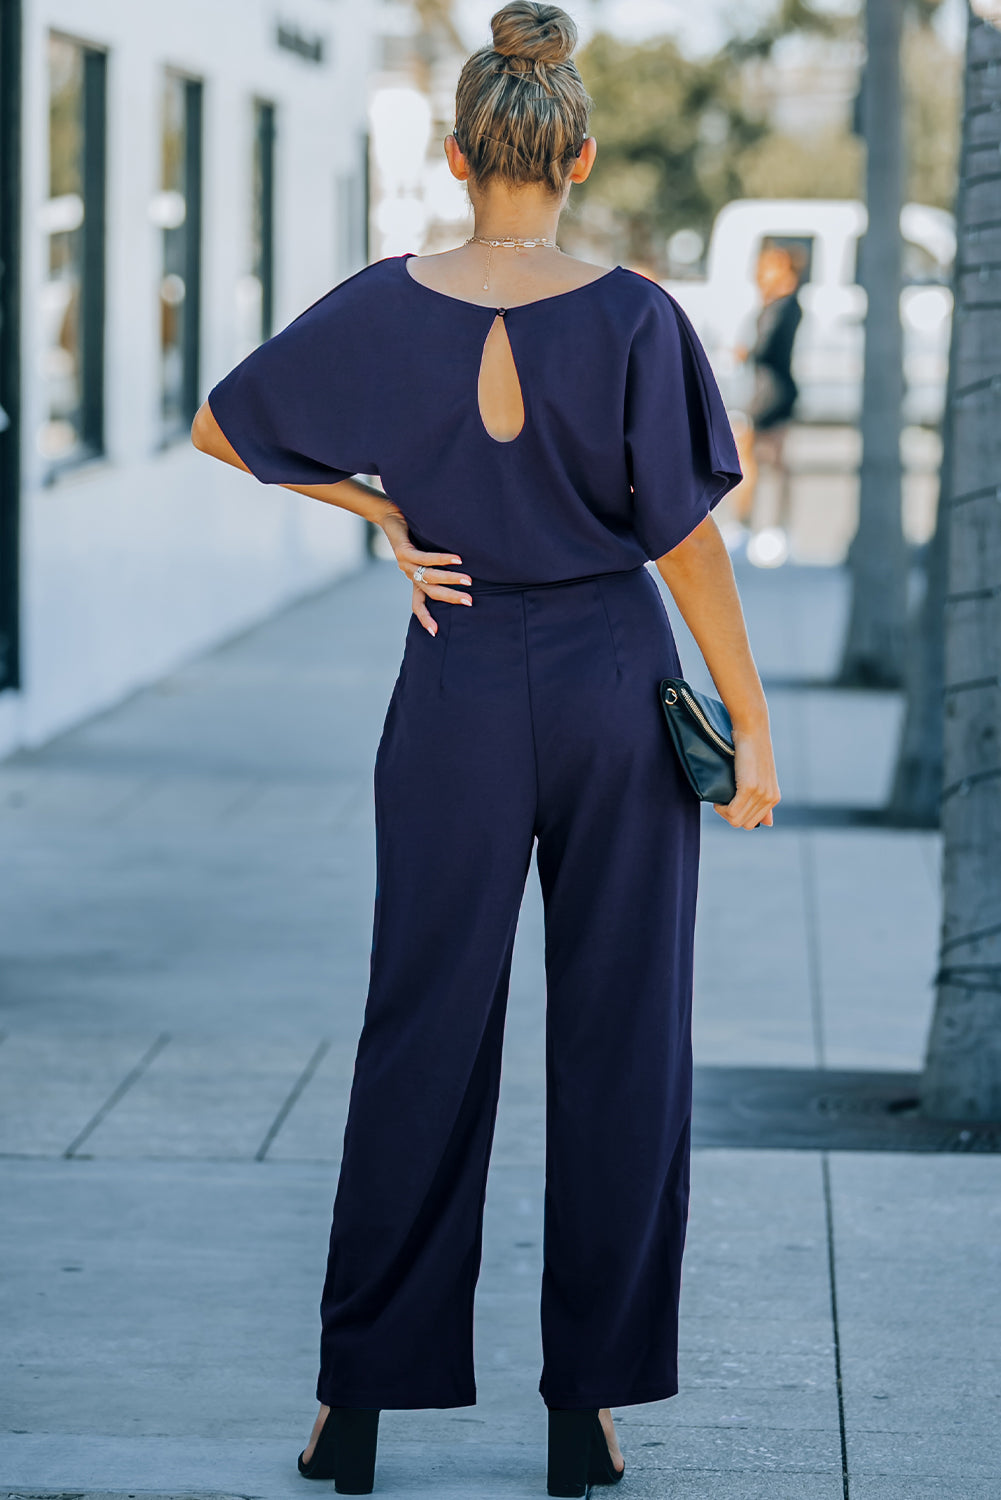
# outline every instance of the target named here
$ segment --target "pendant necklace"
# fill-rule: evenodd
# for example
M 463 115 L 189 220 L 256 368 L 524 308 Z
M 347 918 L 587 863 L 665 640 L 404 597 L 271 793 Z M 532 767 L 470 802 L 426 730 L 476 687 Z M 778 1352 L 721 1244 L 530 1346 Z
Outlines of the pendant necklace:
M 475 235 L 466 238 L 465 245 L 475 242 L 484 244 L 488 247 L 484 275 L 483 290 L 489 290 L 489 273 L 493 247 L 512 247 L 517 249 L 541 246 L 560 249 L 555 240 L 543 237 L 527 238 L 508 237 L 493 239 Z

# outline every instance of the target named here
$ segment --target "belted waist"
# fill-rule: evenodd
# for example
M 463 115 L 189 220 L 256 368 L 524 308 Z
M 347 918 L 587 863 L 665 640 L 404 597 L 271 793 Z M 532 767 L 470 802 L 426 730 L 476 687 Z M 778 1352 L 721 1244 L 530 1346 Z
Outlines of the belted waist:
M 590 582 L 598 579 L 623 577 L 642 571 L 644 563 L 632 568 L 606 571 L 573 577 L 541 582 L 502 582 L 484 579 L 471 575 L 471 590 L 474 597 L 478 594 L 484 595 L 566 587 Z

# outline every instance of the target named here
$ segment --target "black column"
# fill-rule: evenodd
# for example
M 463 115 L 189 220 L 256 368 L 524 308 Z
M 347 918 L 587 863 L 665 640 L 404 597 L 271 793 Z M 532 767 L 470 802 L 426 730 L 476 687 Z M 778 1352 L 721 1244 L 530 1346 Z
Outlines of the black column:
M 20 465 L 19 461 L 20 407 L 19 253 L 21 165 L 21 0 L 0 0 L 0 405 L 3 409 L 0 436 L 0 690 L 20 687 L 19 636 L 19 567 Z

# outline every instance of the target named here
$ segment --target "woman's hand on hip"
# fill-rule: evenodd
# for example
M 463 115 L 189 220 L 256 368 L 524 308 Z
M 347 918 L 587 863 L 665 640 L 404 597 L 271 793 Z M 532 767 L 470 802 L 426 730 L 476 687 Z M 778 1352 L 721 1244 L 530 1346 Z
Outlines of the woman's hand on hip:
M 470 585 L 470 576 L 448 570 L 447 564 L 461 564 L 461 558 L 454 554 L 423 552 L 411 543 L 405 520 L 400 516 L 388 516 L 381 524 L 392 548 L 399 568 L 413 585 L 412 611 L 430 635 L 436 635 L 438 627 L 426 604 L 426 599 L 430 598 L 453 604 L 472 605 L 472 597 L 448 586 L 449 584 Z
M 769 727 L 765 723 L 762 727 L 743 731 L 734 726 L 733 735 L 735 754 L 736 795 L 729 804 L 713 804 L 715 811 L 734 828 L 751 829 L 759 825 L 773 826 L 772 809 L 781 799 L 777 779 Z

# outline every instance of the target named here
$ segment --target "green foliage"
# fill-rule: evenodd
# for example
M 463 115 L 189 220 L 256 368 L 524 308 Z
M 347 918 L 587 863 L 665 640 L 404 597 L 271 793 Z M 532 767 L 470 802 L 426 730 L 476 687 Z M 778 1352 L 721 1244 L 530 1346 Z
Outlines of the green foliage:
M 947 49 L 935 31 L 912 21 L 905 28 L 902 48 L 904 101 L 907 149 L 906 192 L 910 199 L 949 210 L 953 210 L 955 199 L 962 85 L 962 56 Z
M 794 138 L 783 133 L 769 132 L 743 154 L 739 165 L 744 197 L 809 198 L 857 198 L 863 193 L 864 147 L 861 139 L 845 131 L 828 130 L 806 138 Z
M 768 56 L 778 40 L 795 32 L 801 32 L 838 39 L 858 31 L 858 22 L 855 16 L 814 10 L 805 0 L 779 0 L 773 10 L 749 36 L 734 36 L 724 47 L 725 54 L 735 61 Z M 934 6 L 939 0 L 920 0 L 920 3 Z
M 590 125 L 599 145 L 590 179 L 573 191 L 571 217 L 593 236 L 612 241 L 605 249 L 625 259 L 662 267 L 665 240 L 678 228 L 695 228 L 706 236 L 720 207 L 737 197 L 858 197 L 863 191 L 864 145 L 848 128 L 828 127 L 808 136 L 792 136 L 776 130 L 745 101 L 744 74 L 784 36 L 797 31 L 838 39 L 859 33 L 859 17 L 817 13 L 803 0 L 779 0 L 775 10 L 751 36 L 733 39 L 714 58 L 687 59 L 668 38 L 633 45 L 599 32 L 578 57 L 581 74 L 595 102 Z M 903 50 L 909 198 L 949 208 L 954 196 L 961 64 L 926 23 L 938 0 L 911 0 Z
M 677 228 L 692 226 L 707 231 L 720 206 L 743 191 L 736 163 L 741 152 L 765 133 L 766 126 L 747 117 L 739 104 L 735 66 L 725 57 L 702 61 L 687 60 L 672 41 L 665 39 L 637 47 L 599 33 L 577 59 L 585 83 L 595 102 L 590 126 L 599 143 L 595 165 L 588 181 L 575 190 L 575 201 L 585 219 L 596 207 L 614 214 L 624 233 L 624 253 L 634 260 L 658 259 L 663 238 Z

